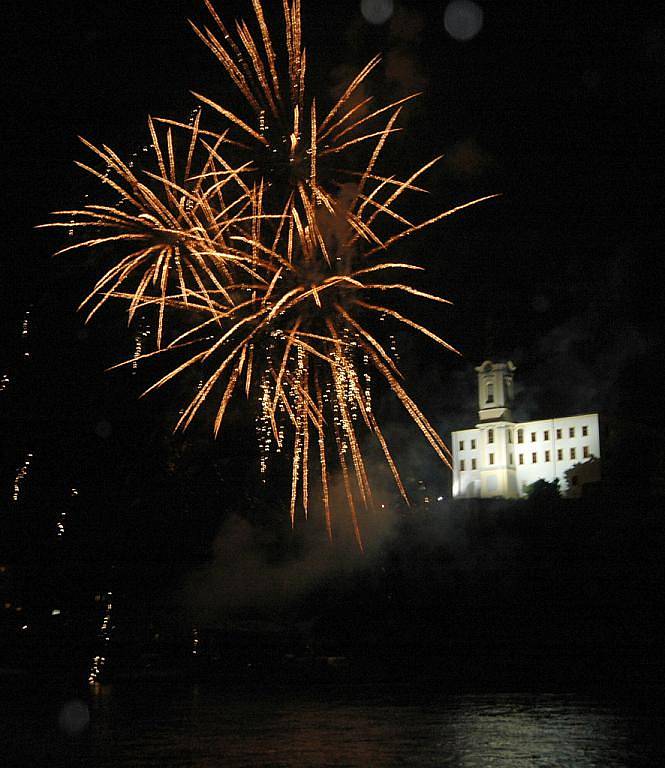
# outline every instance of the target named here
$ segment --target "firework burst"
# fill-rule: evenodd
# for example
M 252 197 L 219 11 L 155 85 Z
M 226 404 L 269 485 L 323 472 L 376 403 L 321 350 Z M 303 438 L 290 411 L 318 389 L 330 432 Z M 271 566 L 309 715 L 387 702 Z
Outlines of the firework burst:
M 422 269 L 388 253 L 402 240 L 460 210 L 488 198 L 482 197 L 415 224 L 397 210 L 405 191 L 424 191 L 417 183 L 436 158 L 403 179 L 377 173 L 377 164 L 406 99 L 374 110 L 358 90 L 379 62 L 378 56 L 359 72 L 323 119 L 305 91 L 306 54 L 301 41 L 300 0 L 282 4 L 286 33 L 286 65 L 282 74 L 260 0 L 252 0 L 259 32 L 255 39 L 246 23 L 237 22 L 235 39 L 210 3 L 204 0 L 218 30 L 191 25 L 221 63 L 248 103 L 250 117 L 244 119 L 205 96 L 196 96 L 229 124 L 220 131 L 202 129 L 200 110 L 190 123 L 156 119 L 149 122 L 155 169 L 136 172 L 107 147 L 88 146 L 105 166 L 105 172 L 80 164 L 121 197 L 117 205 L 88 205 L 79 210 L 59 212 L 64 218 L 49 225 L 91 231 L 93 236 L 63 249 L 112 245 L 113 263 L 84 301 L 94 312 L 112 296 L 129 301 L 129 321 L 138 311 L 156 310 L 158 318 L 157 350 L 141 355 L 141 359 L 186 349 L 185 358 L 147 390 L 159 388 L 195 365 L 206 371 L 202 384 L 182 413 L 176 428 L 187 428 L 203 404 L 219 397 L 213 432 L 219 433 L 233 395 L 242 391 L 255 410 L 263 473 L 272 448 L 287 449 L 291 458 L 290 520 L 295 524 L 298 507 L 307 517 L 314 487 L 320 492 L 328 536 L 333 537 L 330 485 L 331 471 L 339 470 L 358 545 L 363 548 L 359 510 L 373 508 L 372 487 L 361 445 L 367 433 L 377 441 L 403 498 L 409 501 L 396 462 L 372 408 L 372 385 L 378 378 L 392 391 L 441 460 L 448 465 L 448 448 L 406 390 L 396 356 L 372 328 L 372 317 L 388 318 L 452 350 L 446 341 L 396 308 L 393 298 L 403 295 L 444 304 L 448 300 L 410 285 L 407 275 Z M 364 164 L 340 170 L 335 161 L 357 145 L 369 147 Z M 171 312 L 185 318 L 187 329 L 176 335 L 168 332 Z M 370 128 L 380 116 L 387 118 L 378 130 Z

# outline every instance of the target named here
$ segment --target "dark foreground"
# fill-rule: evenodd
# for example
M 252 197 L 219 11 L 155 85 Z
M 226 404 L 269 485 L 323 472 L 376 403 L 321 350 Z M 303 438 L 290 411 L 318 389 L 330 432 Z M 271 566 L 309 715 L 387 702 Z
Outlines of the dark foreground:
M 635 695 L 628 699 L 596 694 L 544 693 L 453 693 L 436 684 L 413 686 L 364 685 L 258 689 L 230 687 L 213 683 L 122 683 L 94 687 L 83 693 L 25 678 L 10 680 L 0 682 L 4 704 L 4 766 L 65 768 L 148 768 L 202 768 L 338 766 L 458 766 L 466 768 L 523 768 L 561 766 L 617 768 L 654 767 L 665 761 L 665 716 L 652 696 Z
M 208 768 L 215 766 L 498 766 L 653 767 L 665 764 L 663 693 L 665 658 L 662 619 L 664 525 L 661 498 L 617 498 L 607 493 L 583 500 L 536 499 L 528 503 L 457 504 L 411 516 L 370 557 L 321 569 L 318 550 L 263 552 L 254 540 L 256 529 L 238 538 L 209 566 L 171 559 L 85 560 L 83 548 L 5 565 L 5 603 L 0 640 L 1 765 L 97 768 L 141 766 Z M 87 684 L 93 658 L 105 657 L 97 683 Z M 107 628 L 103 630 L 104 604 L 112 586 L 114 607 Z M 261 586 L 242 601 L 230 602 L 245 584 Z

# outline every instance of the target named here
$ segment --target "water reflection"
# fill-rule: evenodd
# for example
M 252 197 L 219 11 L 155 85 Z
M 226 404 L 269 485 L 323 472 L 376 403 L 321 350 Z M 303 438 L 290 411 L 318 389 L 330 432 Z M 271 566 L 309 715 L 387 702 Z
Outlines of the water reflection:
M 48 757 L 49 766 L 136 768 L 238 768 L 294 768 L 338 766 L 386 767 L 399 766 L 452 766 L 462 768 L 552 768 L 559 765 L 580 768 L 633 768 L 663 764 L 663 715 L 617 704 L 603 704 L 570 696 L 480 695 L 438 696 L 389 694 L 367 691 L 353 696 L 321 690 L 314 695 L 238 695 L 204 685 L 175 688 L 98 688 L 90 700 L 90 726 L 76 739 L 44 728 L 43 718 L 29 716 L 14 727 L 24 736 L 25 765 L 40 764 L 37 758 Z

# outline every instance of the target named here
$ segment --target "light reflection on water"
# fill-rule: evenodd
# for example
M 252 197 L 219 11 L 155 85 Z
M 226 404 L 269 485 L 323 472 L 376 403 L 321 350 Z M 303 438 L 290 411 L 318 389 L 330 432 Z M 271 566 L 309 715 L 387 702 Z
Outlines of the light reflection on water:
M 665 764 L 662 739 L 665 723 L 662 713 L 619 704 L 600 703 L 572 696 L 507 694 L 417 696 L 394 692 L 384 695 L 370 690 L 352 695 L 320 691 L 310 694 L 227 694 L 211 685 L 168 688 L 158 686 L 101 688 L 90 700 L 90 727 L 75 739 L 48 723 L 48 707 L 31 713 L 26 706 L 14 724 L 14 755 L 22 764 L 95 768 L 218 768 L 295 768 L 337 766 L 387 767 L 398 766 L 453 766 L 459 768 L 582 768 L 647 767 Z

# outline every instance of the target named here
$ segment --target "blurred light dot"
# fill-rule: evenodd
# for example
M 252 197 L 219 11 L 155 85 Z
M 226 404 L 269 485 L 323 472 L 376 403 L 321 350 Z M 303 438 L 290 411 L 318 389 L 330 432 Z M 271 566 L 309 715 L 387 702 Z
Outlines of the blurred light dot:
M 459 41 L 466 41 L 470 40 L 476 36 L 482 28 L 483 20 L 483 11 L 476 3 L 471 0 L 453 0 L 446 8 L 444 15 L 444 25 L 446 30 L 450 36 Z
M 60 729 L 69 735 L 75 735 L 79 734 L 88 726 L 90 719 L 89 711 L 87 705 L 83 702 L 79 700 L 72 700 L 64 705 L 60 712 L 58 722 Z
M 363 16 L 369 23 L 377 25 L 383 24 L 392 16 L 394 8 L 393 0 L 361 0 L 361 12 Z
M 61 610 L 59 609 L 53 609 L 51 613 L 52 616 L 56 616 L 61 614 Z
M 112 426 L 108 421 L 102 420 L 97 423 L 94 430 L 97 435 L 103 439 L 107 439 L 111 435 L 112 431 Z

